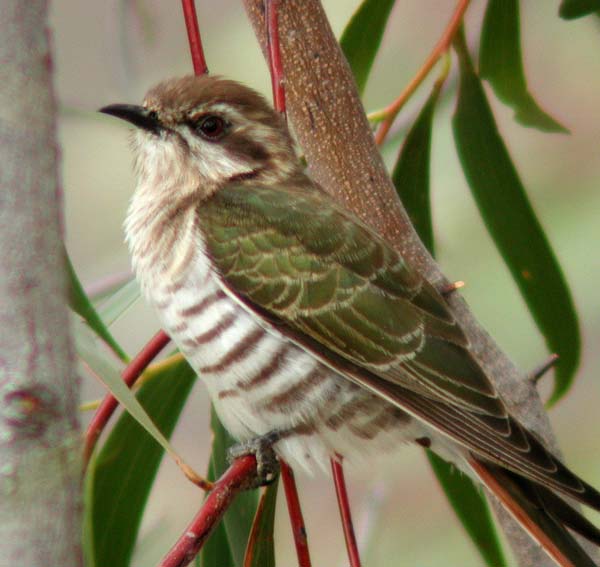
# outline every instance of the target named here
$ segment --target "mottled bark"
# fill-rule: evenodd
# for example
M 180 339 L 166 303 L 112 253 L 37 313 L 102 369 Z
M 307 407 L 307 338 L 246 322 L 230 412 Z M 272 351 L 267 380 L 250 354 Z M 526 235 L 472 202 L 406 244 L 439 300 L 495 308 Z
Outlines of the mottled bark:
M 0 5 L 0 566 L 81 566 L 81 477 L 78 411 L 78 385 L 74 366 L 66 301 L 67 289 L 61 245 L 61 197 L 57 182 L 56 102 L 53 93 L 51 59 L 47 27 L 48 6 L 46 0 L 1 0 Z
M 419 239 L 399 199 L 376 146 L 348 65 L 332 32 L 319 0 L 280 0 L 279 27 L 287 100 L 288 117 L 309 164 L 312 177 L 365 221 L 386 237 L 404 256 L 407 260 L 433 282 L 441 286 L 448 282 Z M 548 419 L 536 390 L 479 324 L 459 294 L 454 292 L 449 298 L 453 310 L 471 342 L 472 350 L 515 414 L 527 426 L 538 433 L 554 451 L 558 450 Z M 499 510 L 499 519 L 523 566 L 549 567 L 554 564 L 507 514 Z M 263 0 L 242 0 L 266 56 L 266 42 Z

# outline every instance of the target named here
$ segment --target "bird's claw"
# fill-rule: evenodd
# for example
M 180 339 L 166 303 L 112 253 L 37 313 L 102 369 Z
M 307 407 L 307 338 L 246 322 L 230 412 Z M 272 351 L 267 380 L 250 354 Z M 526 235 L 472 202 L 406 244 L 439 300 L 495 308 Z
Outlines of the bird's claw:
M 237 459 L 247 455 L 254 455 L 256 459 L 256 475 L 247 488 L 252 489 L 271 484 L 276 478 L 280 469 L 279 461 L 272 447 L 281 437 L 279 432 L 274 431 L 265 435 L 234 445 L 229 448 L 227 457 L 230 464 Z

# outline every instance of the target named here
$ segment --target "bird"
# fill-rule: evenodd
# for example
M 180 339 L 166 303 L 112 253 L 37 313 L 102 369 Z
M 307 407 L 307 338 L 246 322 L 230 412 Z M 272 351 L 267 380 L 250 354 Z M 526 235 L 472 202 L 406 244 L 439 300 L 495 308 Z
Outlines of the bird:
M 157 311 L 162 326 L 203 381 L 223 425 L 241 445 L 267 439 L 276 455 L 295 469 L 325 469 L 331 458 L 369 464 L 406 442 L 424 445 L 490 490 L 559 566 L 585 567 L 596 565 L 569 529 L 600 546 L 600 531 L 565 499 L 572 499 L 600 511 L 600 493 L 568 469 L 538 438 L 515 418 L 469 348 L 469 343 L 443 295 L 401 256 L 385 239 L 334 200 L 307 173 L 283 117 L 259 93 L 239 83 L 217 76 L 201 75 L 168 79 L 149 89 L 142 104 L 110 104 L 100 111 L 133 124 L 132 143 L 136 184 L 124 225 L 133 267 L 144 297 Z

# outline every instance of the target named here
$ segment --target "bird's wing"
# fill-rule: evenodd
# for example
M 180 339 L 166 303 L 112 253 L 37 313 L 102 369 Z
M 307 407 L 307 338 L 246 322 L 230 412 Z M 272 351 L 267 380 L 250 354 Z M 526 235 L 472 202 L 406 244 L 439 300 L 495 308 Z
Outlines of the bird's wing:
M 438 292 L 408 266 L 384 240 L 315 189 L 276 188 L 244 186 L 226 187 L 197 208 L 206 247 L 227 288 L 258 316 L 267 319 L 296 342 L 343 375 L 421 419 L 481 457 L 487 458 L 531 479 L 581 499 L 589 488 L 573 475 L 507 412 L 495 389 L 468 350 L 466 338 Z

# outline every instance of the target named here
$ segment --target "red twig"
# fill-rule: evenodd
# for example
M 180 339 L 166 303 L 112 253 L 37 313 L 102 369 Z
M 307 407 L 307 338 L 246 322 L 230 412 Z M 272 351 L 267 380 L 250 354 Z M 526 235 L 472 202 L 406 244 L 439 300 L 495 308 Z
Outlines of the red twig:
M 193 66 L 195 75 L 200 75 L 208 73 L 208 70 L 203 50 L 194 0 L 182 0 L 182 6 L 188 37 Z
M 455 10 L 445 30 L 433 49 L 433 50 L 417 73 L 405 88 L 396 100 L 383 110 L 386 116 L 381 123 L 375 135 L 376 144 L 381 145 L 385 139 L 395 118 L 402 107 L 429 73 L 437 62 L 449 48 L 455 35 L 460 27 L 465 12 L 468 7 L 470 0 L 458 0 Z
M 278 16 L 279 0 L 265 0 L 266 11 L 267 34 L 270 70 L 272 83 L 273 99 L 275 109 L 285 115 L 286 109 L 283 68 L 281 56 L 279 36 Z
M 293 534 L 299 565 L 299 567 L 311 567 L 311 562 L 307 539 L 307 535 L 294 476 L 293 471 L 285 462 L 281 461 L 281 476 L 283 483 Z
M 347 551 L 350 563 L 350 567 L 361 567 L 360 557 L 353 524 L 348 496 L 341 459 L 331 459 L 331 464 L 333 477 L 342 523 Z
M 215 528 L 236 495 L 247 487 L 247 483 L 256 475 L 256 460 L 254 455 L 249 455 L 236 459 L 230 467 L 214 485 L 213 490 L 208 494 L 201 508 L 183 534 L 171 549 L 159 565 L 159 567 L 183 567 L 189 564 L 199 552 L 201 548 Z
M 131 387 L 152 361 L 170 341 L 170 338 L 161 330 L 149 341 L 132 361 L 128 365 L 122 373 L 123 380 L 127 386 Z M 86 465 L 89 460 L 99 437 L 110 418 L 118 406 L 118 401 L 109 392 L 103 400 L 93 417 L 87 429 L 85 439 L 84 462 Z

